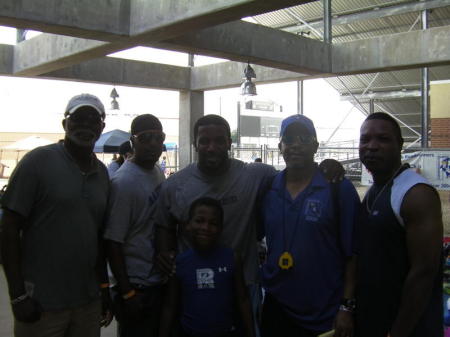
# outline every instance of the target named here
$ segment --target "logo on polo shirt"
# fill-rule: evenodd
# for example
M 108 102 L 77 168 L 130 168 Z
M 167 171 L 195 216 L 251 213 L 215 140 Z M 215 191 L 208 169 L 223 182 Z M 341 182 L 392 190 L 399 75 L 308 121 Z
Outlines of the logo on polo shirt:
M 310 199 L 306 201 L 305 216 L 306 220 L 311 221 L 318 221 L 322 213 L 322 205 L 321 201 Z
M 203 269 L 198 269 L 196 270 L 197 284 L 198 289 L 213 289 L 215 288 L 214 277 L 214 272 L 212 269 L 208 268 L 201 268 Z
M 219 274 L 221 272 L 227 272 L 227 267 L 226 266 L 224 267 L 218 267 Z

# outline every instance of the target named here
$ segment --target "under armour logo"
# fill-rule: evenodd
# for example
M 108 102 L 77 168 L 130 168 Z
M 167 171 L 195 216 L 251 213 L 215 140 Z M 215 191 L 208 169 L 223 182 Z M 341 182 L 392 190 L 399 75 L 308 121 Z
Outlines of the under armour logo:
M 218 270 L 220 272 L 227 272 L 227 267 L 219 267 Z

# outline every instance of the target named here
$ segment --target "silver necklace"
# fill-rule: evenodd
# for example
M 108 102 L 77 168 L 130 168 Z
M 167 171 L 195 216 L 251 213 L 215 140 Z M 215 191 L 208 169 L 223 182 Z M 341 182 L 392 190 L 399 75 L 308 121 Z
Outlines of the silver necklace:
M 372 186 L 367 195 L 366 202 L 366 209 L 369 214 L 371 214 L 374 207 L 378 199 L 382 194 L 386 187 L 390 184 L 400 171 L 406 165 L 401 165 L 394 173 L 390 178 L 383 186 L 381 189 L 376 195 L 372 204 L 372 207 L 369 207 L 369 204 L 370 190 L 374 187 Z

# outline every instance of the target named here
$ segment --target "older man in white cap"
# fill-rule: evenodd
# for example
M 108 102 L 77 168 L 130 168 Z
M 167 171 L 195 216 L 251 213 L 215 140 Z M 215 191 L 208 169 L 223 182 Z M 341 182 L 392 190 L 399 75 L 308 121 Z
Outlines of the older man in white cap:
M 65 133 L 64 142 L 40 147 L 28 153 L 19 163 L 10 179 L 8 188 L 2 199 L 4 214 L 3 218 L 2 255 L 15 322 L 14 327 L 15 336 L 21 337 L 60 336 L 100 336 L 100 325 L 110 322 L 107 276 L 100 241 L 109 190 L 109 181 L 106 167 L 93 155 L 93 148 L 104 127 L 105 109 L 98 97 L 86 94 L 73 97 L 68 103 L 62 123 Z

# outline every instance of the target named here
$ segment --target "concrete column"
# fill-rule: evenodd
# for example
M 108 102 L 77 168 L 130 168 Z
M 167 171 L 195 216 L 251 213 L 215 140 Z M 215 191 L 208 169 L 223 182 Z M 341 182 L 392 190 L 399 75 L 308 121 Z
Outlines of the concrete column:
M 180 97 L 179 128 L 179 158 L 180 170 L 196 160 L 196 153 L 192 145 L 194 141 L 194 137 L 193 128 L 196 121 L 204 115 L 204 91 L 180 91 Z

